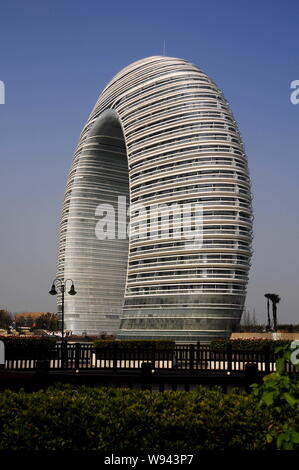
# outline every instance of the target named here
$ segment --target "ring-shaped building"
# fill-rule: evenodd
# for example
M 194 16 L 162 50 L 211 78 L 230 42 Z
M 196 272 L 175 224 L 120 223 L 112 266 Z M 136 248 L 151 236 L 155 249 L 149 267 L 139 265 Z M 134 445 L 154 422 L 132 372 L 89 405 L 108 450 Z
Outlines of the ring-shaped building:
M 77 296 L 65 296 L 65 328 L 76 334 L 117 333 L 118 338 L 139 339 L 173 339 L 179 343 L 209 342 L 212 338 L 227 338 L 235 325 L 239 323 L 244 306 L 251 254 L 252 226 L 251 190 L 247 160 L 237 124 L 222 93 L 211 79 L 195 65 L 183 59 L 161 56 L 153 56 L 133 63 L 119 72 L 101 93 L 82 131 L 68 177 L 61 218 L 58 269 L 58 277 L 75 281 Z M 192 245 L 177 235 L 176 228 L 181 221 L 180 208 L 182 204 L 202 206 L 201 243 Z M 171 228 L 168 233 L 151 231 L 149 238 L 132 236 L 136 226 L 142 222 L 146 232 L 149 222 L 144 212 L 126 212 L 127 208 L 140 204 L 148 214 L 160 210 L 160 216 L 171 207 Z M 115 207 L 115 238 L 100 239 L 96 234 L 102 208 Z M 125 236 L 125 221 L 129 219 L 131 236 Z M 191 224 L 195 215 L 190 211 Z

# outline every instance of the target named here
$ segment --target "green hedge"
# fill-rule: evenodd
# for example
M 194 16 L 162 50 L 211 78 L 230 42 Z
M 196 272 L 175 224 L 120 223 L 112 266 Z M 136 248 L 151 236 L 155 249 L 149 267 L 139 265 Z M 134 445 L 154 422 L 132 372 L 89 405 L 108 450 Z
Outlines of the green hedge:
M 20 358 L 24 358 L 37 355 L 41 356 L 49 351 L 56 344 L 56 339 L 48 337 L 49 338 L 36 338 L 32 337 L 27 338 L 9 337 L 4 336 L 0 338 L 4 342 L 5 346 L 5 355 L 7 359 Z
M 235 339 L 231 340 L 227 339 L 228 340 L 217 340 L 211 341 L 210 346 L 213 350 L 222 350 L 224 351 L 230 348 L 234 351 L 241 350 L 245 350 L 262 351 L 265 347 L 272 351 L 279 346 L 287 346 L 291 341 L 279 340 L 255 339 Z
M 8 390 L 0 393 L 0 450 L 48 450 L 52 451 L 71 450 L 137 451 L 164 452 L 178 452 L 204 450 L 269 450 L 280 449 L 299 450 L 299 373 L 286 374 L 284 362 L 292 360 L 293 351 L 284 346 L 276 363 L 276 372 L 266 376 L 261 385 L 252 385 L 252 394 L 245 394 L 235 390 L 226 395 L 218 388 L 211 390 L 201 387 L 191 392 L 179 392 L 169 391 L 156 393 L 123 389 L 78 387 L 74 390 L 71 385 L 60 385 L 29 394 L 23 390 L 16 392 Z
M 154 346 L 156 349 L 167 350 L 172 350 L 175 346 L 175 342 L 170 340 L 97 340 L 92 344 L 98 349 L 112 349 L 116 347 L 120 349 L 152 349 Z
M 136 391 L 125 389 L 116 389 L 79 387 L 76 391 L 67 384 L 32 393 L 7 391 L 0 394 L 0 450 L 100 450 L 123 451 L 128 450 L 157 452 L 161 451 L 214 450 L 238 449 L 251 450 L 256 449 L 263 450 L 275 448 L 275 441 L 267 442 L 267 433 L 269 428 L 280 430 L 282 426 L 278 419 L 275 423 L 271 408 L 257 409 L 257 398 L 235 391 L 226 395 L 218 389 L 208 390 L 202 387 L 190 392 L 167 391 L 162 393 L 152 393 L 148 391 Z

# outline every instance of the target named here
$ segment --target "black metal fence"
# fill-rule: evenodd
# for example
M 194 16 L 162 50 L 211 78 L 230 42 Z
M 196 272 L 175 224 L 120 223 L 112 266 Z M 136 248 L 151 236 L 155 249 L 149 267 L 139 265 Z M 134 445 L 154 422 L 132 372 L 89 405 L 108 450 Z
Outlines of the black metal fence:
M 52 370 L 128 370 L 147 368 L 158 370 L 188 371 L 235 372 L 245 372 L 252 363 L 256 371 L 267 374 L 275 370 L 275 353 L 266 347 L 262 351 L 240 350 L 236 351 L 229 349 L 224 351 L 211 349 L 208 345 L 177 345 L 172 350 L 152 348 L 148 349 L 126 349 L 116 346 L 112 348 L 97 349 L 91 344 L 75 343 L 77 344 L 58 344 L 43 353 L 36 352 L 16 353 L 6 354 L 5 369 L 10 370 L 35 370 L 42 367 Z M 292 372 L 296 370 L 292 364 L 287 364 L 287 371 Z

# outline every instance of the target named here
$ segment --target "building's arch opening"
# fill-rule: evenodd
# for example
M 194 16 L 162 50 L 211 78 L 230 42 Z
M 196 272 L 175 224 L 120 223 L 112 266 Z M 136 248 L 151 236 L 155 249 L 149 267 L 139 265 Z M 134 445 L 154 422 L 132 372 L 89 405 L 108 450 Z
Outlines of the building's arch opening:
M 76 298 L 65 296 L 65 325 L 66 329 L 78 334 L 85 332 L 89 334 L 115 333 L 119 326 L 123 303 L 126 279 L 128 254 L 127 217 L 127 208 L 129 201 L 128 167 L 125 140 L 117 113 L 112 110 L 106 110 L 98 117 L 86 136 L 71 187 L 71 192 L 65 248 L 64 278 L 70 278 L 74 280 L 77 292 Z M 110 230 L 114 222 L 114 232 Z

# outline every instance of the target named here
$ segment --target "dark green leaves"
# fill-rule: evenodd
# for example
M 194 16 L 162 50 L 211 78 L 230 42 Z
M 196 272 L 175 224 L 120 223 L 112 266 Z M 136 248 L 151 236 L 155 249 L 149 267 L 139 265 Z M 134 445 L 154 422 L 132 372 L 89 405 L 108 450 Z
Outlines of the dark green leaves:
M 6 391 L 0 394 L 0 449 L 29 450 L 110 450 L 162 451 L 166 449 L 175 451 L 212 449 L 264 449 L 274 444 L 267 444 L 266 436 L 268 427 L 271 423 L 271 414 L 266 410 L 257 410 L 255 397 L 235 391 L 225 395 L 220 389 L 210 390 L 203 388 L 190 392 L 177 392 L 169 391 L 158 393 L 120 389 L 80 387 L 76 390 L 69 386 L 60 386 L 32 393 Z
M 273 422 L 268 431 L 267 436 L 267 443 L 276 442 L 277 449 L 292 450 L 298 448 L 299 440 L 299 376 L 298 372 L 287 373 L 287 369 L 290 364 L 290 357 L 291 351 L 287 345 L 275 347 L 275 354 L 279 357 L 276 361 L 276 371 L 264 377 L 262 385 L 252 384 L 252 394 L 258 401 L 258 408 L 261 409 L 267 408 L 271 410 Z

